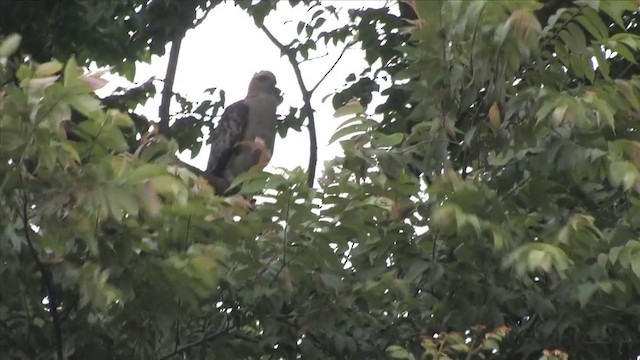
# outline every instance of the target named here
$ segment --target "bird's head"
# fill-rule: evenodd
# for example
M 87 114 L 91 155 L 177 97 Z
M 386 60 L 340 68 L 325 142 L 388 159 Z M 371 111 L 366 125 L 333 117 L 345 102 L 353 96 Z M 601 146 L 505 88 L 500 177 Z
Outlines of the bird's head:
M 254 75 L 249 85 L 247 97 L 253 97 L 265 94 L 272 95 L 276 96 L 281 102 L 281 98 L 282 100 L 281 92 L 276 86 L 276 77 L 272 72 L 268 71 L 260 71 Z

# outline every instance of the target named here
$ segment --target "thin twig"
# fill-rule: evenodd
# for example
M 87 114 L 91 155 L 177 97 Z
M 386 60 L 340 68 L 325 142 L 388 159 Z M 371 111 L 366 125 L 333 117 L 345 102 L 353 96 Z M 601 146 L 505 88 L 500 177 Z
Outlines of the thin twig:
M 469 88 L 472 85 L 475 78 L 476 73 L 474 63 L 474 51 L 477 34 L 479 28 L 480 20 L 484 11 L 486 7 L 487 6 L 483 6 L 478 15 L 478 20 L 477 18 L 472 38 L 471 46 L 470 61 L 470 66 L 472 74 L 471 79 L 467 85 L 465 86 L 465 90 Z
M 292 194 L 289 194 L 285 211 L 285 223 L 283 235 L 283 255 L 282 264 L 279 270 L 277 271 L 270 284 L 270 288 L 273 285 L 281 273 L 287 265 L 287 256 L 288 234 L 289 216 L 291 200 Z
M 159 360 L 163 360 L 168 359 L 174 356 L 182 353 L 192 348 L 214 339 L 228 332 L 229 328 L 230 329 L 228 320 L 215 332 L 207 335 L 200 339 L 184 345 L 165 355 L 159 358 Z
M 323 58 L 327 57 L 329 55 L 328 51 L 327 53 L 325 53 L 325 54 L 313 57 L 311 57 L 304 59 L 300 62 L 301 64 L 307 62 Z
M 130 358 L 135 358 L 135 354 L 137 350 L 137 347 L 142 336 L 142 332 L 140 331 L 137 336 L 133 343 L 132 347 L 131 354 Z
M 107 122 L 108 121 L 103 121 L 98 131 L 94 137 L 89 149 L 88 148 L 87 154 L 85 157 L 86 161 L 88 162 L 91 157 L 100 136 Z
M 437 230 L 434 236 L 431 258 L 431 260 L 437 262 L 438 260 L 436 256 L 437 244 L 439 233 Z
M 189 246 L 190 241 L 190 237 L 191 221 L 192 220 L 191 215 L 188 218 L 186 234 L 185 235 L 185 248 Z
M 179 314 L 178 318 L 175 323 L 175 342 L 174 351 L 175 351 L 179 348 L 181 340 L 180 330 L 181 322 L 181 317 L 182 311 L 180 311 L 180 316 Z M 186 233 L 185 236 L 185 248 L 187 248 L 189 244 L 190 240 L 191 217 L 190 215 L 188 218 Z M 178 299 L 178 307 L 180 310 L 181 306 L 181 299 Z
M 531 179 L 532 175 L 533 174 L 530 174 L 520 182 L 506 193 L 504 196 L 502 196 L 501 200 L 503 200 L 509 197 L 513 194 L 518 190 L 520 189 Z
M 290 193 L 288 198 L 286 207 L 285 212 L 285 223 L 283 235 L 283 267 L 286 260 L 287 253 L 288 237 L 288 233 L 289 217 L 291 200 L 292 194 Z
M 175 329 L 174 333 L 175 333 L 174 337 L 175 337 L 174 347 L 174 351 L 175 351 L 179 348 L 181 340 L 180 328 L 181 322 L 181 316 L 182 312 L 183 311 L 179 311 L 178 319 L 175 322 Z M 181 299 L 178 299 L 178 309 L 180 310 L 181 304 Z
M 616 77 L 620 78 L 624 78 L 627 74 L 636 64 L 632 63 L 628 63 L 630 64 Z
M 29 249 L 35 263 L 42 277 L 44 286 L 47 293 L 48 307 L 52 317 L 53 325 L 52 331 L 55 342 L 57 358 L 59 360 L 64 360 L 62 332 L 57 309 L 57 300 L 54 293 L 54 289 L 52 275 L 39 258 L 37 251 L 34 246 L 29 232 L 30 227 L 28 219 L 28 200 L 26 194 L 23 189 L 22 208 L 22 219 L 25 237 Z
M 400 154 L 404 154 L 422 145 L 428 144 L 441 143 L 447 143 L 453 145 L 459 145 L 459 143 L 449 139 L 434 139 L 430 140 L 422 140 L 411 145 L 405 147 L 401 149 L 397 150 L 392 149 L 386 152 L 388 152 Z
M 31 129 L 30 130 L 27 139 L 28 139 L 20 151 L 21 155 L 15 165 L 23 165 L 24 157 L 25 159 L 27 149 L 29 148 L 31 144 L 34 139 L 34 135 L 40 124 L 53 110 L 59 104 L 61 100 L 57 98 L 57 100 L 53 102 L 49 108 L 40 116 L 36 118 Z
M 24 309 L 25 307 L 26 323 L 26 339 L 25 344 L 29 344 L 31 337 L 31 326 L 32 320 L 27 299 L 27 296 L 26 296 L 24 287 L 21 284 L 20 288 L 23 302 Z
M 332 65 L 325 73 L 322 77 L 310 91 L 312 93 L 314 93 L 321 84 L 326 78 L 335 68 L 342 58 L 346 52 L 346 50 L 350 48 L 354 43 L 350 42 L 343 48 L 340 54 Z

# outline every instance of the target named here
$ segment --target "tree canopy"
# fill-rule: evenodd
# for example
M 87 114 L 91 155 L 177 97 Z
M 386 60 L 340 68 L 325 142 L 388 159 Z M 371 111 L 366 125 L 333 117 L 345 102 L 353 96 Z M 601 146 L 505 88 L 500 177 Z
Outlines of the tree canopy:
M 0 358 L 18 359 L 372 359 L 635 359 L 640 353 L 640 139 L 639 3 L 635 1 L 406 1 L 381 8 L 364 7 L 339 17 L 336 7 L 317 1 L 289 1 L 286 6 L 307 8 L 309 18 L 292 24 L 292 32 L 275 38 L 263 21 L 283 6 L 271 1 L 236 1 L 288 60 L 301 88 L 303 103 L 281 115 L 280 134 L 286 136 L 288 129 L 308 131 L 311 153 L 309 170 L 295 169 L 278 173 L 248 172 L 236 182 L 242 194 L 259 197 L 256 208 L 250 212 L 232 199 L 218 195 L 198 170 L 176 159 L 179 150 L 203 148 L 202 128 L 213 124 L 224 105 L 224 96 L 196 105 L 171 90 L 181 39 L 188 29 L 198 26 L 219 1 L 114 1 L 20 2 L 0 0 L 0 317 Z M 322 174 L 314 174 L 316 154 L 314 113 L 311 100 L 317 87 L 307 83 L 299 65 L 328 43 L 363 48 L 369 67 L 353 71 L 332 99 L 340 126 L 331 140 L 340 143 L 344 154 L 327 163 Z M 150 82 L 100 98 L 93 93 L 105 80 L 82 69 L 95 61 L 132 80 L 136 62 L 164 52 L 167 44 L 172 44 L 158 119 L 135 113 L 136 106 L 158 92 Z M 183 109 L 171 115 L 166 103 L 177 98 Z M 383 96 L 383 104 L 371 109 L 373 96 Z M 339 27 L 328 26 L 328 17 L 339 18 Z

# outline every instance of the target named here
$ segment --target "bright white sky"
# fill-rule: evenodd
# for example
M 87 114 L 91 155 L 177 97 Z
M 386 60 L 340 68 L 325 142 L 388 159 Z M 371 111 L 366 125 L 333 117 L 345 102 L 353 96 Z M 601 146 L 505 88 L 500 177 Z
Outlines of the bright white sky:
M 286 59 L 281 57 L 280 52 L 254 24 L 252 20 L 243 10 L 231 3 L 222 3 L 214 9 L 200 26 L 188 32 L 182 43 L 174 89 L 191 101 L 205 101 L 210 95 L 204 93 L 205 89 L 215 87 L 226 91 L 226 106 L 245 97 L 248 84 L 255 71 L 270 70 L 277 76 L 279 88 L 284 92 L 284 101 L 277 110 L 281 114 L 287 114 L 290 106 L 302 107 L 301 95 L 292 68 Z M 316 112 L 316 122 L 318 146 L 318 165 L 316 175 L 320 175 L 324 167 L 323 162 L 342 153 L 338 143 L 327 146 L 329 139 L 341 121 L 334 118 L 330 96 L 323 104 L 322 99 L 344 85 L 346 76 L 352 72 L 358 74 L 366 67 L 363 50 L 355 48 L 347 51 L 340 62 L 315 93 L 312 104 Z M 306 170 L 309 156 L 307 129 L 303 127 L 301 132 L 290 130 L 285 139 L 277 137 L 273 157 L 267 170 L 272 171 L 276 168 L 294 169 L 299 166 Z M 296 26 L 299 20 L 308 19 L 304 6 L 292 10 L 286 1 L 282 1 L 277 10 L 267 17 L 265 24 L 281 42 L 287 44 L 296 36 Z M 318 43 L 318 53 L 311 53 L 312 57 L 328 53 L 327 56 L 304 63 L 302 67 L 303 76 L 308 88 L 312 87 L 329 68 L 340 54 L 342 48 L 331 48 L 324 50 Z M 165 76 L 168 51 L 166 56 L 153 58 L 150 64 L 138 64 L 135 82 L 141 83 L 154 76 L 161 79 Z M 342 11 L 346 20 L 346 9 L 351 8 L 392 6 L 396 10 L 397 4 L 381 0 L 343 0 L 339 1 L 323 1 L 323 5 L 331 4 Z M 207 146 L 191 161 L 189 151 L 180 155 L 181 159 L 204 170 L 209 155 Z M 160 96 L 159 90 L 157 96 L 146 103 L 141 112 L 150 119 L 157 119 Z M 100 93 L 109 93 L 117 86 L 123 86 L 123 81 L 114 81 Z M 171 113 L 178 111 L 178 104 L 172 104 Z M 324 26 L 331 30 L 332 23 L 328 21 Z

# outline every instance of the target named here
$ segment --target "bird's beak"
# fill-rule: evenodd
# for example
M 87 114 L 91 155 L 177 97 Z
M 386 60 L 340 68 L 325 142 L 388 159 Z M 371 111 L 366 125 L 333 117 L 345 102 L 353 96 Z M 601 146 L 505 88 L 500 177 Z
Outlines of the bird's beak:
M 276 96 L 278 99 L 280 104 L 281 103 L 283 102 L 283 94 L 280 89 L 276 87 L 275 89 L 276 91 Z

